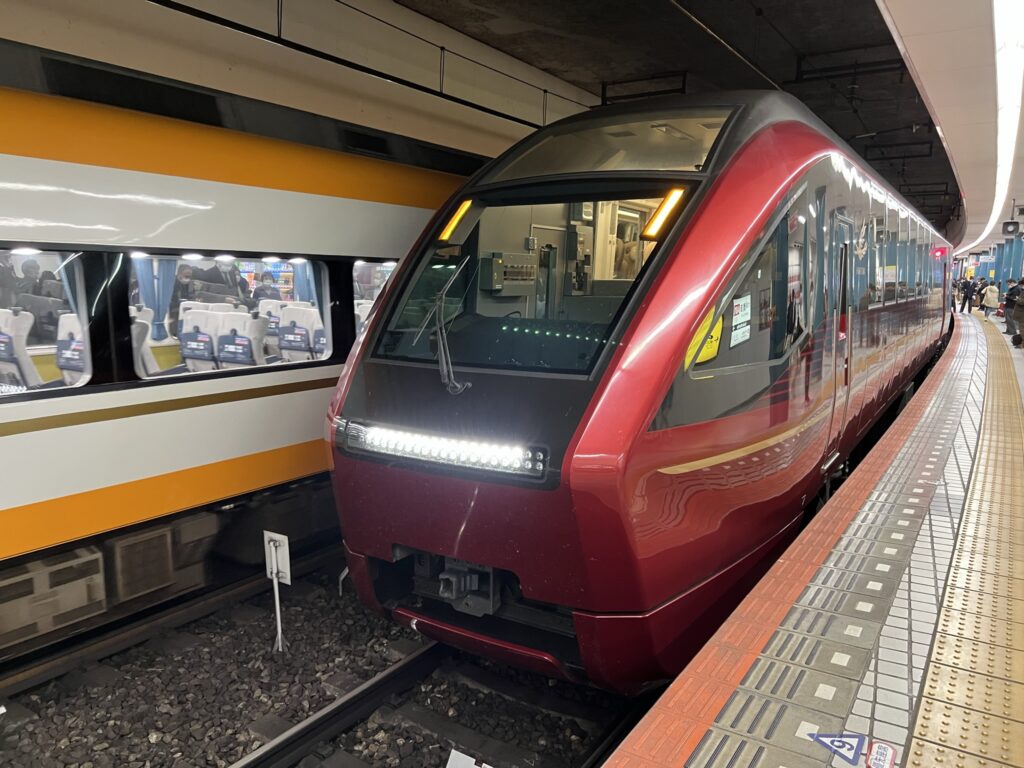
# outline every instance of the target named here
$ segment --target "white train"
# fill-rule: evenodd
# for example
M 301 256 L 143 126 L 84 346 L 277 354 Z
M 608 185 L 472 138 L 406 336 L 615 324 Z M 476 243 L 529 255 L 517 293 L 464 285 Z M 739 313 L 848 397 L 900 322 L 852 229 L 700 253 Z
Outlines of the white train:
M 259 529 L 277 525 L 302 538 L 337 524 L 323 474 L 330 461 L 323 447 L 323 416 L 349 347 L 381 283 L 460 179 L 449 174 L 54 97 L 0 89 L 0 110 L 7 116 L 0 148 L 0 530 L 0 658 L 13 655 L 53 630 L 85 626 L 115 607 L 122 612 L 207 583 L 211 548 L 242 563 L 261 558 Z

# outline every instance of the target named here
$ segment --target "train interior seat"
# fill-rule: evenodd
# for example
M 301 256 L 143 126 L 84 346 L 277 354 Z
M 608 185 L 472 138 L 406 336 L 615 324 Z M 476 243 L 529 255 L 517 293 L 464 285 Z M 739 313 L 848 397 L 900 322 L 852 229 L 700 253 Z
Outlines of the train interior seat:
M 139 315 L 132 318 L 131 331 L 132 342 L 135 359 L 140 362 L 143 368 L 143 373 L 148 377 L 162 373 L 150 347 L 151 325 Z
M 221 368 L 232 368 L 267 364 L 264 346 L 267 324 L 267 319 L 255 311 L 251 313 L 237 312 L 229 312 L 221 313 L 216 346 L 216 357 Z
M 318 310 L 309 305 L 299 306 L 293 303 L 288 303 L 282 307 L 278 336 L 278 343 L 282 359 L 289 361 L 300 361 L 318 359 L 326 350 L 326 339 L 322 321 Z
M 234 312 L 238 310 L 238 306 L 237 305 L 225 302 L 213 302 L 208 304 L 207 309 L 214 312 Z
M 27 349 L 28 336 L 36 320 L 32 313 L 18 307 L 11 309 L 0 309 L 0 384 L 12 385 L 16 387 L 37 388 L 43 383 Z
M 182 311 L 179 322 L 179 336 L 181 356 L 188 370 L 193 372 L 214 370 L 217 368 L 216 351 L 217 338 L 220 328 L 220 320 L 222 313 L 210 311 L 206 309 L 188 308 L 188 312 Z
M 56 342 L 58 319 L 62 313 L 70 311 L 70 307 L 63 299 L 22 293 L 17 296 L 15 305 L 31 313 L 34 318 L 34 323 L 29 333 L 28 343 L 45 344 L 51 344 Z
M 64 385 L 73 386 L 83 379 L 88 377 L 89 357 L 87 346 L 87 339 L 83 331 L 80 319 L 76 314 L 71 312 L 60 315 L 58 322 L 56 349 L 56 366 L 60 370 Z
M 270 299 L 260 299 L 258 306 L 258 311 L 260 316 L 266 317 L 268 321 L 265 339 L 265 347 L 268 355 L 276 356 L 280 355 L 278 340 L 278 329 L 282 308 L 286 306 L 296 306 L 309 307 L 312 303 L 301 301 L 290 301 Z

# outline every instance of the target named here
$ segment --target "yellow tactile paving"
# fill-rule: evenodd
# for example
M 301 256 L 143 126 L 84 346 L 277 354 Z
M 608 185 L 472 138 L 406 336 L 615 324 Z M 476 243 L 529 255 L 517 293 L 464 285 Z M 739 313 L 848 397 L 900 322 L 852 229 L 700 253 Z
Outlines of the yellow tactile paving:
M 1024 653 L 1010 653 L 1006 647 L 969 639 L 960 636 L 938 633 L 935 639 L 931 659 L 935 663 L 948 665 L 959 669 L 1002 678 L 1012 681 L 1024 683 Z
M 939 633 L 933 646 L 906 765 L 922 768 L 929 766 L 1024 766 L 1024 570 L 1024 457 L 1024 411 L 1010 353 L 994 325 L 984 322 L 988 351 L 988 368 L 978 450 L 937 629 Z
M 980 757 L 958 750 L 914 739 L 911 744 L 906 764 L 909 768 L 1005 768 L 1008 764 Z

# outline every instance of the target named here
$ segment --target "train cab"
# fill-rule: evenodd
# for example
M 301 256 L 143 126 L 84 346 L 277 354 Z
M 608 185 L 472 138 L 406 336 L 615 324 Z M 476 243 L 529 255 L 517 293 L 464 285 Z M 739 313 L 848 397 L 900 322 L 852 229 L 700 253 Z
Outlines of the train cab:
M 536 670 L 634 693 L 675 673 L 708 635 L 714 621 L 796 530 L 804 503 L 821 489 L 834 462 L 840 462 L 915 365 L 926 359 L 941 334 L 943 271 L 926 258 L 936 235 L 894 195 L 858 168 L 841 142 L 792 98 L 778 94 L 726 94 L 672 99 L 593 111 L 539 131 L 482 171 L 443 208 L 390 282 L 351 353 L 328 415 L 335 491 L 351 571 L 362 600 L 426 635 Z M 922 285 L 920 294 L 886 297 L 879 286 L 889 277 Z M 895 343 L 905 352 L 899 371 L 888 349 Z

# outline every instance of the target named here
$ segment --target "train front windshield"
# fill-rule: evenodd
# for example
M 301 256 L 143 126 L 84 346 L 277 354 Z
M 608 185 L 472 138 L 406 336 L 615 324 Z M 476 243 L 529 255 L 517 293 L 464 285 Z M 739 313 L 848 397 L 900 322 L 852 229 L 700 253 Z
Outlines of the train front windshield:
M 589 374 L 647 263 L 654 257 L 659 242 L 692 195 L 689 186 L 666 186 L 649 190 L 646 196 L 593 200 L 492 206 L 466 201 L 460 236 L 453 235 L 426 250 L 388 319 L 376 347 L 377 358 L 425 362 L 446 361 L 455 366 L 576 374 Z

